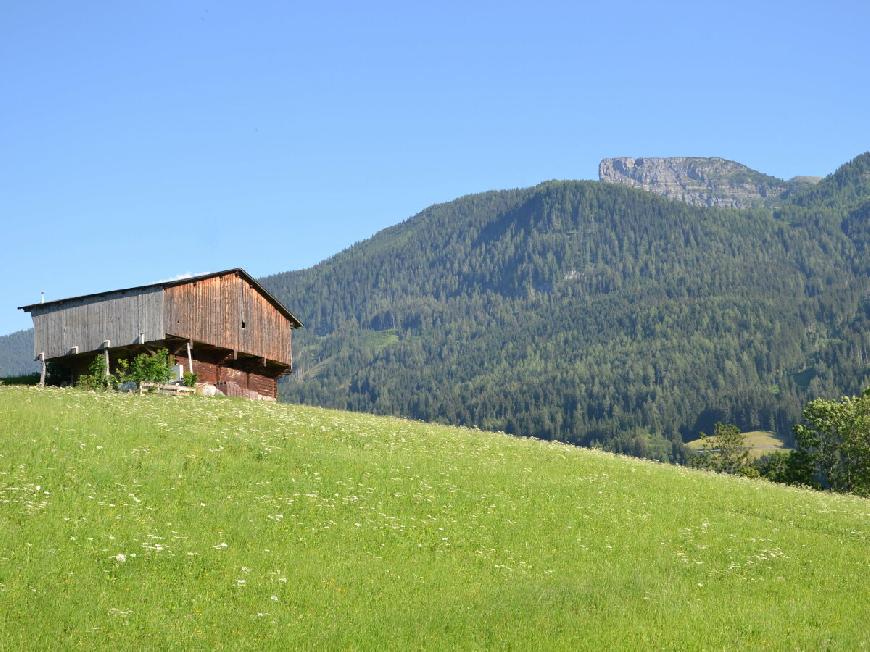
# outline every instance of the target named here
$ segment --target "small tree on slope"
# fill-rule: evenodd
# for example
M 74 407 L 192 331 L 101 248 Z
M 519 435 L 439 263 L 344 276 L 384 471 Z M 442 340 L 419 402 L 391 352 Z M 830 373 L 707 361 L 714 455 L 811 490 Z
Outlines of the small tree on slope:
M 740 475 L 758 475 L 749 462 L 749 453 L 745 445 L 744 436 L 736 425 L 716 423 L 713 435 L 701 434 L 702 447 L 692 458 L 692 466 L 719 472 Z

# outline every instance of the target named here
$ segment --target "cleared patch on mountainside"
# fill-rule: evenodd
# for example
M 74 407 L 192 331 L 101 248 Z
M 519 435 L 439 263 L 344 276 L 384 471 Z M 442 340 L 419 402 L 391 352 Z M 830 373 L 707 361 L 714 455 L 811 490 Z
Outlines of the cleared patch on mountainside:
M 745 447 L 748 450 L 750 459 L 757 459 L 764 455 L 774 452 L 789 450 L 784 441 L 768 431 L 751 431 L 742 433 L 744 437 Z M 697 451 L 703 447 L 703 442 L 700 438 L 687 442 L 687 446 L 691 449 Z M 715 437 L 712 438 L 713 445 L 715 445 Z

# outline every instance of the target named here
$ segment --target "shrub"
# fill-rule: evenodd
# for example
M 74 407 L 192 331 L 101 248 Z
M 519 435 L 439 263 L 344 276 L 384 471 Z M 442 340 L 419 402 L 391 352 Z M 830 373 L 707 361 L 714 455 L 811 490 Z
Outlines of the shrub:
M 792 470 L 790 460 L 790 452 L 786 451 L 775 451 L 763 455 L 757 459 L 752 463 L 753 467 L 757 470 L 760 476 L 771 481 L 781 483 L 790 483 L 793 481 L 792 476 Z
M 115 377 L 107 373 L 107 368 L 105 359 L 101 353 L 95 357 L 89 366 L 88 373 L 80 376 L 76 382 L 76 386 L 83 389 L 99 391 L 106 390 L 113 387 L 117 381 Z
M 197 374 L 190 372 L 185 372 L 183 379 L 183 384 L 188 387 L 194 387 L 198 379 Z
M 136 356 L 131 363 L 121 359 L 118 364 L 119 380 L 123 382 L 150 382 L 161 383 L 166 382 L 172 378 L 172 367 L 167 349 L 161 349 L 153 353 L 144 353 Z

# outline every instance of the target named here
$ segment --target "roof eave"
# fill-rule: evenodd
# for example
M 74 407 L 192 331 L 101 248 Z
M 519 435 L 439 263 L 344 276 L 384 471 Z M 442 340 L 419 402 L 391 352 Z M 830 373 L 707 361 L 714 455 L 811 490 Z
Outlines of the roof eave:
M 243 268 L 234 268 L 220 271 L 172 281 L 161 282 L 71 297 L 43 303 L 36 303 L 17 307 L 20 311 L 31 312 L 35 308 L 55 305 L 76 300 L 102 297 L 123 292 L 139 291 L 151 288 L 163 288 L 172 287 L 210 278 L 232 274 L 237 274 L 243 278 L 256 289 L 290 322 L 293 329 L 303 327 L 303 323 L 290 312 L 287 308 L 248 273 Z

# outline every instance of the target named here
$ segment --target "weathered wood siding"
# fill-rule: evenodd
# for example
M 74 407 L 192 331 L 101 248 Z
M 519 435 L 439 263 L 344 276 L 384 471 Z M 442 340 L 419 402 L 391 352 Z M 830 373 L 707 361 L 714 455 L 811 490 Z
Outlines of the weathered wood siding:
M 164 339 L 164 292 L 162 287 L 133 291 L 123 291 L 98 297 L 85 298 L 43 308 L 36 306 L 31 311 L 34 324 L 34 356 L 42 352 L 49 358 L 68 355 L 74 347 L 79 346 L 79 354 L 99 350 L 105 340 L 110 340 L 112 347 L 126 346 L 139 342 L 140 333 L 144 333 L 146 341 L 158 341 Z
M 259 356 L 288 365 L 292 363 L 291 352 L 291 324 L 265 297 L 247 282 L 236 274 L 229 274 L 165 288 L 165 330 L 167 334 L 215 346 Z
M 277 399 L 277 383 L 276 379 L 251 372 L 248 375 L 248 389 L 255 391 L 264 396 L 268 396 Z

